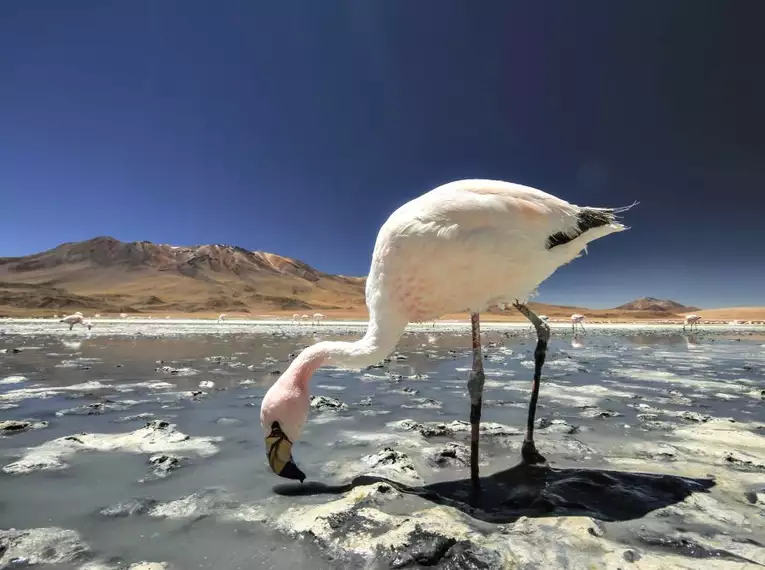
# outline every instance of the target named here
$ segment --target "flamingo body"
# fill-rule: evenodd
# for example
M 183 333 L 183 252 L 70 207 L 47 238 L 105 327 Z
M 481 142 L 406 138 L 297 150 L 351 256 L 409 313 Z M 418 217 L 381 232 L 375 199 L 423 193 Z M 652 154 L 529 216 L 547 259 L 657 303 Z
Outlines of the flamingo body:
M 683 328 L 684 330 L 689 325 L 691 329 L 698 328 L 698 323 L 702 320 L 701 316 L 694 314 L 685 316 Z
M 66 316 L 59 321 L 63 323 L 69 324 L 71 331 L 75 324 L 80 324 L 86 327 L 90 330 L 92 326 L 91 322 L 85 320 L 83 315 L 80 311 Z
M 579 207 L 537 189 L 502 181 L 484 180 L 462 180 L 443 185 L 403 205 L 391 214 L 378 233 L 366 286 L 366 302 L 370 316 L 366 335 L 357 342 L 324 341 L 304 349 L 266 394 L 261 405 L 261 420 L 272 470 L 290 479 L 304 477 L 292 460 L 290 448 L 300 436 L 309 411 L 309 380 L 317 368 L 326 364 L 351 368 L 361 368 L 378 362 L 392 351 L 408 323 L 431 321 L 447 313 L 469 311 L 475 315 L 491 306 L 525 301 L 534 290 L 559 267 L 578 257 L 590 241 L 627 229 L 615 220 L 618 210 Z

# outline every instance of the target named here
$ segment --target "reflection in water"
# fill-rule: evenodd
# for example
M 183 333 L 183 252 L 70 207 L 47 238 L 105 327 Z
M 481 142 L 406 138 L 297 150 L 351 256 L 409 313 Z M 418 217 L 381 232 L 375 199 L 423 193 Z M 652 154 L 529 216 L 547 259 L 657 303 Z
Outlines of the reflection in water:
M 571 341 L 571 344 L 572 348 L 582 348 L 586 345 L 585 344 L 582 337 L 578 336 L 574 336 Z
M 699 348 L 698 335 L 691 334 L 685 337 L 685 338 L 687 346 L 688 349 Z

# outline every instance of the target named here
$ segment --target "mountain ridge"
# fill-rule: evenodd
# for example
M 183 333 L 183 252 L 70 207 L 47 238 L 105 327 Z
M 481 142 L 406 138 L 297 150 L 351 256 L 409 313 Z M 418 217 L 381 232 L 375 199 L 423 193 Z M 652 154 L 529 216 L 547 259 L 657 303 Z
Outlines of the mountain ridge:
M 301 261 L 269 252 L 253 251 L 237 246 L 214 244 L 194 246 L 174 246 L 144 241 L 124 242 L 108 236 L 100 236 L 83 242 L 71 242 L 28 256 L 0 258 L 0 283 L 17 286 L 12 295 L 5 286 L 0 300 L 0 305 L 17 306 L 25 297 L 18 286 L 25 284 L 28 301 L 23 303 L 26 308 L 34 308 L 35 298 L 45 306 L 56 306 L 55 297 L 61 297 L 60 308 L 73 308 L 89 298 L 89 305 L 102 306 L 103 310 L 192 312 L 309 309 L 340 309 L 355 310 L 364 304 L 365 278 L 334 275 L 322 272 Z M 66 295 L 77 295 L 76 301 Z
M 613 309 L 631 311 L 633 310 L 664 311 L 671 313 L 683 313 L 701 310 L 697 307 L 684 305 L 675 301 L 667 299 L 662 299 L 651 297 L 641 297 L 630 302 L 618 306 Z

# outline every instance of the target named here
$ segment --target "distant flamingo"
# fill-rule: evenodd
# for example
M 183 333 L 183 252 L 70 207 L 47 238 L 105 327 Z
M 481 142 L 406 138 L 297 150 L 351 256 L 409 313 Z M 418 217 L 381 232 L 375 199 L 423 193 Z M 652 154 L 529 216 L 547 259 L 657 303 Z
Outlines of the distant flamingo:
M 314 325 L 318 325 L 325 317 L 326 316 L 320 313 L 315 313 L 313 316 L 313 323 Z
M 217 320 L 218 323 L 221 323 L 225 321 L 227 317 L 227 315 L 225 314 L 220 314 Z
M 301 316 L 301 320 L 302 322 L 307 324 L 310 319 L 310 317 L 308 314 L 304 314 Z
M 533 383 L 522 456 L 528 465 L 546 462 L 537 450 L 532 436 L 542 369 L 550 333 L 549 325 L 537 317 L 523 302 L 532 292 L 559 267 L 572 261 L 594 240 L 628 229 L 616 220 L 616 214 L 627 209 L 582 208 L 533 188 L 500 181 L 462 180 L 443 185 L 399 207 L 379 230 L 366 285 L 366 303 L 370 314 L 366 335 L 356 342 L 322 341 L 302 351 L 263 397 L 260 416 L 269 466 L 277 475 L 302 481 L 305 477 L 292 458 L 292 445 L 300 436 L 309 412 L 309 380 L 319 367 L 326 365 L 357 369 L 377 363 L 392 351 L 409 322 L 421 322 L 468 309 L 471 315 L 473 367 L 468 384 L 471 406 L 471 480 L 478 487 L 479 434 L 484 380 L 479 313 L 500 303 L 511 303 L 535 325 L 538 336 Z
M 294 324 L 300 319 L 300 315 L 296 313 L 292 315 L 292 321 L 291 319 L 292 324 Z
M 70 330 L 72 330 L 75 324 L 80 324 L 87 327 L 90 330 L 93 324 L 88 321 L 85 321 L 82 312 L 77 312 L 61 319 L 59 322 L 66 323 L 70 325 Z
M 120 316 L 120 318 L 125 319 L 129 316 L 125 313 L 121 313 Z
M 582 332 L 586 332 L 584 328 L 583 323 L 585 319 L 585 316 L 580 314 L 573 314 L 571 317 L 572 326 L 572 330 L 576 333 L 576 325 L 578 324 L 581 328 Z
M 702 319 L 700 315 L 692 314 L 685 317 L 683 326 L 683 330 L 686 330 L 686 326 L 689 326 L 690 330 L 698 330 L 698 324 Z

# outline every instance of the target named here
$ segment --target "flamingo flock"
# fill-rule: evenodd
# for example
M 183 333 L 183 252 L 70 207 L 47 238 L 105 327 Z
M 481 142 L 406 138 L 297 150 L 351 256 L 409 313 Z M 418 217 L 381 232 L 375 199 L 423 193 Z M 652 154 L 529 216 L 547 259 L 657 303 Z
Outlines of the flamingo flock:
M 535 413 L 550 331 L 549 325 L 538 317 L 525 303 L 532 292 L 561 266 L 573 261 L 592 241 L 628 229 L 618 221 L 617 214 L 628 209 L 580 207 L 537 189 L 507 182 L 488 180 L 461 180 L 442 185 L 401 206 L 389 216 L 378 232 L 366 285 L 366 304 L 370 315 L 365 336 L 356 342 L 321 341 L 303 350 L 263 396 L 260 417 L 268 463 L 272 471 L 282 477 L 303 481 L 306 477 L 292 457 L 293 444 L 300 438 L 309 412 L 310 379 L 317 369 L 326 365 L 357 369 L 377 363 L 391 353 L 409 322 L 426 322 L 447 314 L 468 310 L 471 319 L 473 364 L 468 383 L 470 402 L 470 469 L 473 485 L 480 486 L 478 458 L 484 375 L 480 330 L 480 313 L 497 304 L 513 304 L 535 327 L 538 339 L 534 355 L 535 364 L 525 437 L 521 449 L 522 460 L 529 465 L 547 462 L 537 450 L 533 437 Z

